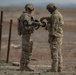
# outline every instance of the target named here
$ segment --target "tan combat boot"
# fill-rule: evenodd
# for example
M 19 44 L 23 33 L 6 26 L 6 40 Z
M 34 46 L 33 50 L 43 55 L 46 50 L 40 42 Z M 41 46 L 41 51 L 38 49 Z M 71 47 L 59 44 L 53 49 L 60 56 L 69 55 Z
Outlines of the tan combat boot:
M 25 71 L 35 71 L 29 67 L 28 68 L 28 64 L 25 64 Z
M 62 72 L 62 68 L 60 67 L 58 67 L 58 72 Z

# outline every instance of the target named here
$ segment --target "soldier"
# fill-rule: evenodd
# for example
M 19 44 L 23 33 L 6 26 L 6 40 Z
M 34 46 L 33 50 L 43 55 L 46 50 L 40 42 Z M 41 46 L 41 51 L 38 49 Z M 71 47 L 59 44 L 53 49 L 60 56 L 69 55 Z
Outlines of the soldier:
M 33 25 L 34 19 L 32 15 L 31 14 L 34 9 L 34 8 L 33 4 L 29 3 L 25 5 L 25 12 L 23 12 L 23 14 L 19 17 L 18 22 L 18 34 L 21 35 L 22 35 L 22 50 L 20 64 L 20 70 L 24 71 L 22 70 L 30 71 L 34 71 L 28 67 L 29 61 L 30 61 L 30 57 L 32 53 L 32 49 L 33 43 L 34 42 L 30 41 L 30 37 L 33 32 L 34 32 L 34 27 L 36 26 Z
M 39 20 L 42 22 L 42 20 L 46 19 L 48 22 L 47 21 L 48 25 L 47 23 L 47 28 L 49 32 L 49 40 L 51 52 L 52 63 L 52 67 L 50 71 L 49 69 L 48 71 L 57 72 L 61 72 L 63 67 L 63 61 L 61 52 L 62 40 L 63 36 L 63 32 L 62 27 L 64 23 L 63 18 L 61 14 L 57 9 L 56 5 L 53 3 L 49 3 L 46 7 L 46 9 L 50 12 L 51 16 L 47 17 L 44 17 Z

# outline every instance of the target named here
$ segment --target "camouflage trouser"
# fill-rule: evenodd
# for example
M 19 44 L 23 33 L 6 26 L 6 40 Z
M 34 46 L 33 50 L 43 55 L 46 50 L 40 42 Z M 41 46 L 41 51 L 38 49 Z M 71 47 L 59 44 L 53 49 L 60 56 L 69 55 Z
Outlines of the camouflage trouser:
M 61 72 L 63 67 L 63 61 L 61 51 L 62 42 L 62 38 L 52 37 L 51 36 L 50 43 L 51 52 L 52 64 L 52 69 L 50 69 L 54 72 Z
M 32 54 L 32 47 L 33 43 L 34 42 L 30 41 L 30 38 L 31 34 L 25 34 L 27 35 L 23 35 L 22 38 L 22 50 L 20 63 L 20 68 L 22 69 L 27 65 L 28 65 L 29 62 L 31 58 L 30 58 Z

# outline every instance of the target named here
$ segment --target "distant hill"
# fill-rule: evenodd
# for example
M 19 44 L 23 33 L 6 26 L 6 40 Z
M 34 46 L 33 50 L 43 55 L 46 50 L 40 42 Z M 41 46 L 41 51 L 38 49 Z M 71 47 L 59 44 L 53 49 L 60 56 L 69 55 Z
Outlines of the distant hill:
M 57 3 L 56 5 L 61 8 L 76 8 L 76 4 L 71 3 L 69 4 L 62 4 L 58 3 L 60 4 Z M 47 7 L 45 6 L 49 3 L 38 3 L 34 4 L 36 7 Z M 12 5 L 14 4 L 10 5 L 11 6 L 24 7 L 25 5 L 25 3 L 21 3 L 23 4 L 18 4 L 14 5 L 16 4 Z
M 57 3 L 58 7 L 69 8 L 76 8 L 76 4 L 71 3 L 69 4 L 58 4 Z
M 10 7 L 8 6 L 20 7 L 24 7 L 26 3 L 27 5 L 28 2 L 27 1 L 23 2 L 24 1 L 20 2 L 16 1 L 17 2 L 8 2 L 7 4 L 5 3 L 0 3 L 0 6 L 7 6 Z M 61 3 L 57 2 L 59 3 L 55 2 L 58 7 L 65 8 L 76 8 L 76 3 L 72 2 L 74 3 L 68 3 L 70 2 L 67 3 L 63 2 L 65 3 Z M 42 2 L 30 2 L 32 3 L 37 7 L 46 7 L 46 5 L 50 2 L 44 2 L 40 1 Z

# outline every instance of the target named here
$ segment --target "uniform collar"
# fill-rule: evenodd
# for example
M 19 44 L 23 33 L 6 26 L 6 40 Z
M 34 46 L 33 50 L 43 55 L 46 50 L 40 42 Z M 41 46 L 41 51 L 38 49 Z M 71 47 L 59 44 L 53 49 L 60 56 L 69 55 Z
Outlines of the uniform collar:
M 53 15 L 59 11 L 57 10 L 56 10 L 51 14 Z

